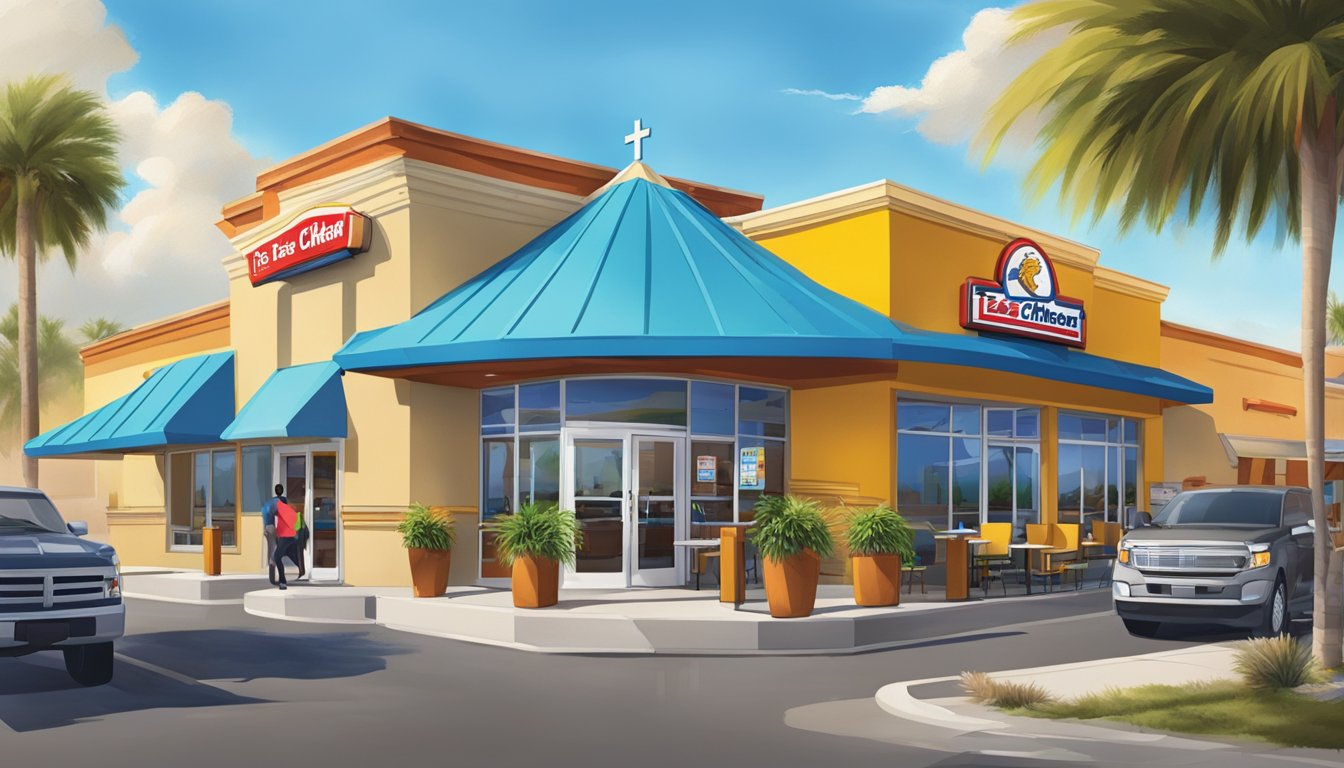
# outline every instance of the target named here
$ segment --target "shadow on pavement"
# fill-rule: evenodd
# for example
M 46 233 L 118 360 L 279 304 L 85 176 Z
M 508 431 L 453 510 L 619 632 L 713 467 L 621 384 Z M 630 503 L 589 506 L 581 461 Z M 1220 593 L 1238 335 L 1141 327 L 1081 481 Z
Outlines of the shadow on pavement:
M 131 635 L 118 642 L 117 652 L 198 680 L 233 680 L 241 682 L 262 678 L 315 680 L 358 676 L 386 669 L 386 657 L 408 653 L 413 649 L 372 640 L 364 633 L 277 634 L 255 630 L 212 629 L 163 632 Z
M 73 682 L 66 672 L 61 653 L 44 652 L 24 657 L 0 659 L 0 721 L 15 731 L 22 732 L 56 728 L 120 713 L 152 709 L 182 709 L 255 703 L 263 700 L 236 695 L 207 685 L 179 681 L 118 660 L 115 664 L 113 681 L 105 686 L 86 688 Z

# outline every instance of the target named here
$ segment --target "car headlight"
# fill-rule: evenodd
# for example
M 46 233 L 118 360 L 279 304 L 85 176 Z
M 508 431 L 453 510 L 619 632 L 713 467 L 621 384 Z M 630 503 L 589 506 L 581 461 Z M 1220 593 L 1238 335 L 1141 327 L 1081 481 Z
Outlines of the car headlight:
M 1131 597 L 1131 588 L 1128 583 L 1116 581 L 1112 583 L 1113 589 L 1113 597 L 1120 598 L 1127 598 Z
M 1133 546 L 1131 542 L 1122 542 L 1119 548 L 1117 555 L 1118 561 L 1122 564 L 1129 564 L 1130 560 L 1130 552 Z
M 113 552 L 111 560 L 114 571 L 114 576 L 105 578 L 105 592 L 107 598 L 120 598 L 122 595 L 122 584 L 119 557 Z
M 1256 544 L 1250 546 L 1251 557 L 1248 562 L 1248 568 L 1258 568 L 1268 566 L 1271 561 L 1271 553 L 1268 544 Z

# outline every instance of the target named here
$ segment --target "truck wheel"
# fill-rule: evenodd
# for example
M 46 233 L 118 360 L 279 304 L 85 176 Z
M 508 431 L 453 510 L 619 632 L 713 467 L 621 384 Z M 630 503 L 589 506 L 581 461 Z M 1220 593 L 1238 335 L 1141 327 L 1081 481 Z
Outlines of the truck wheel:
M 1262 637 L 1273 637 L 1287 634 L 1289 625 L 1289 615 L 1286 588 L 1283 577 L 1279 576 L 1275 583 L 1273 591 L 1265 603 L 1262 623 L 1257 634 Z
M 98 686 L 110 682 L 113 676 L 113 642 L 99 643 L 73 646 L 62 648 L 67 671 L 74 680 L 84 686 Z
M 1128 632 L 1133 635 L 1146 638 L 1151 638 L 1156 636 L 1160 627 L 1159 622 L 1130 619 L 1123 619 L 1123 622 Z

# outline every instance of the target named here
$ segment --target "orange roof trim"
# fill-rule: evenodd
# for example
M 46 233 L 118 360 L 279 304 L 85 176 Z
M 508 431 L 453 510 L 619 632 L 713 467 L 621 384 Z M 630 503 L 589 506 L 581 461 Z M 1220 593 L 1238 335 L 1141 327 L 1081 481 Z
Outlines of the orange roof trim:
M 148 348 L 171 341 L 220 330 L 228 330 L 230 326 L 230 301 L 224 300 L 153 322 L 139 326 L 80 348 L 81 359 L 86 366 L 140 349 Z
M 1295 352 L 1219 334 L 1205 330 L 1165 321 L 1161 321 L 1161 336 L 1182 340 L 1261 358 L 1284 365 L 1299 368 L 1303 366 L 1301 356 Z
M 257 192 L 224 206 L 218 227 L 230 238 L 267 220 L 279 213 L 277 192 L 306 184 L 364 165 L 397 156 L 429 162 L 490 177 L 586 197 L 614 177 L 617 169 L 522 149 L 436 129 L 395 118 L 387 117 L 301 154 L 262 172 L 257 178 Z M 760 211 L 764 196 L 668 177 L 671 186 L 688 194 L 721 218 Z

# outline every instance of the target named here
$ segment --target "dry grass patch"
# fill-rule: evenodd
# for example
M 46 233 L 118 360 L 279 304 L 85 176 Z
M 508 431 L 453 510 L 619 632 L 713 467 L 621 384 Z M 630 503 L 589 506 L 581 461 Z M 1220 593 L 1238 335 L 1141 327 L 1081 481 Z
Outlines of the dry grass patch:
M 1047 691 L 1035 683 L 1025 683 L 992 679 L 984 672 L 966 671 L 961 674 L 961 684 L 964 690 L 972 701 L 1004 709 L 1032 709 L 1053 701 Z
M 1258 638 L 1238 643 L 1234 659 L 1234 668 L 1248 687 L 1259 689 L 1287 689 L 1321 681 L 1326 678 L 1312 655 L 1310 646 L 1288 636 Z

